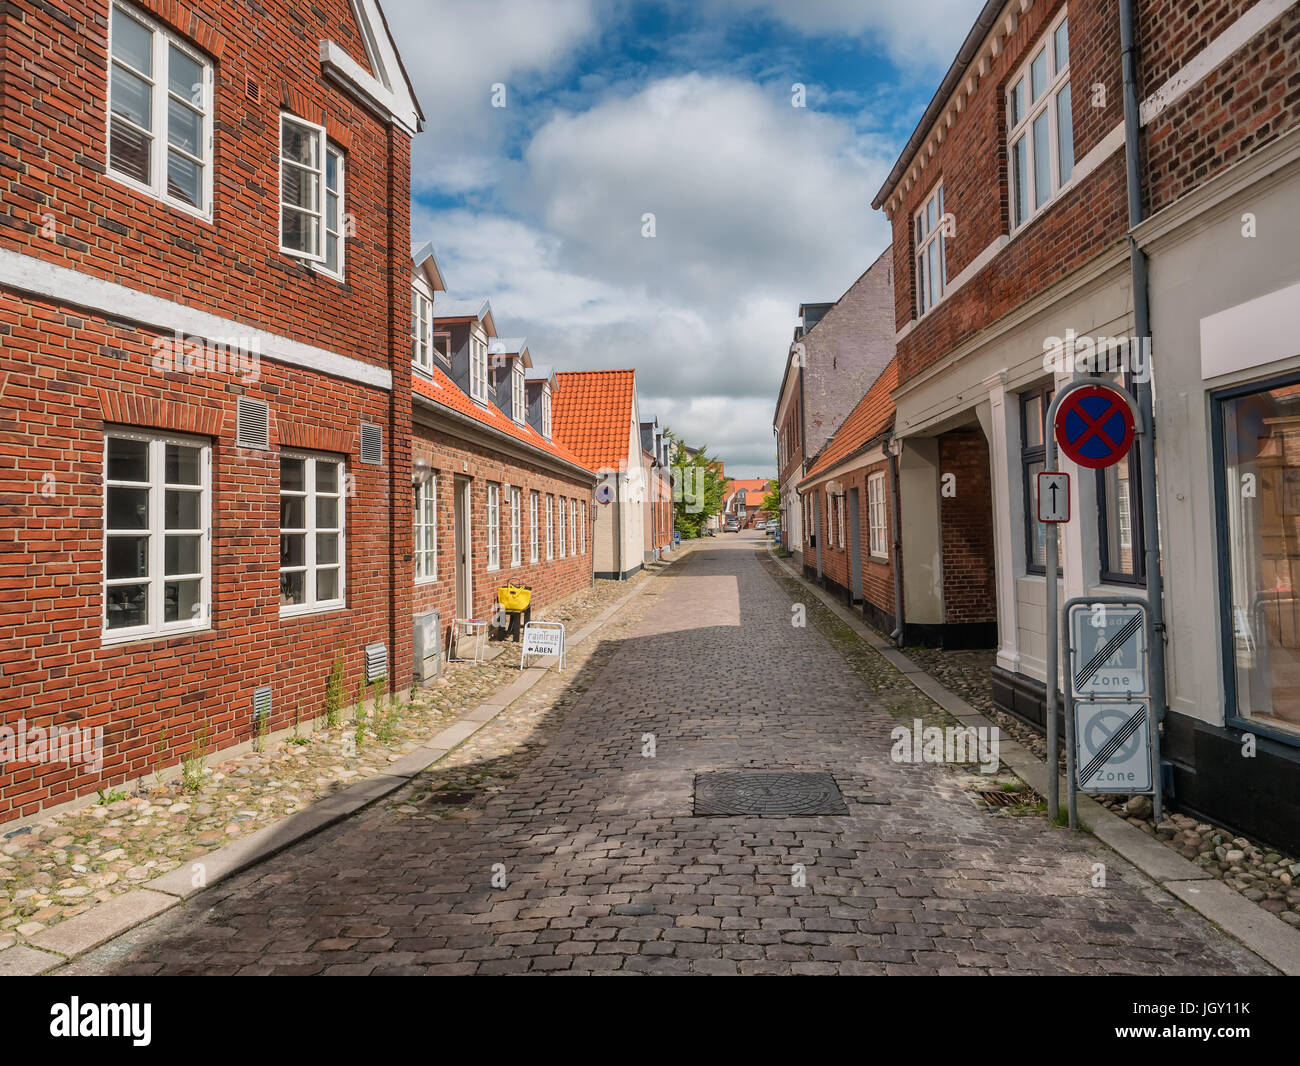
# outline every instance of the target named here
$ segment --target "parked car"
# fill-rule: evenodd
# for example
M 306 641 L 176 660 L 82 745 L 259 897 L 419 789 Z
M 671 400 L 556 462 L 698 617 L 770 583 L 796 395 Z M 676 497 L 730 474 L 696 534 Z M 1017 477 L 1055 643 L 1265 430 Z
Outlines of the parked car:
M 764 530 L 768 527 L 766 521 L 759 521 L 755 523 L 754 528 L 757 530 Z
M 725 529 L 726 532 L 738 532 L 740 527 L 738 522 L 733 520 L 727 522 Z

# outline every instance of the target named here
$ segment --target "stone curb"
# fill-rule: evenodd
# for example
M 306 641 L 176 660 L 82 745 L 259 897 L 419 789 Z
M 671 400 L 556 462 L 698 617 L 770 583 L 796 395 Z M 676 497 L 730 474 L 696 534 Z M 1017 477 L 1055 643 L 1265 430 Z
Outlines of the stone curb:
M 434 765 L 536 685 L 556 661 L 551 656 L 541 664 L 521 671 L 521 676 L 430 739 L 426 745 L 392 762 L 384 772 L 354 783 L 273 824 L 186 863 L 132 891 L 116 896 L 27 940 L 0 951 L 0 976 L 32 976 L 49 972 L 183 902 L 190 897 L 343 820 L 407 784 L 412 777 Z M 644 581 L 600 613 L 568 641 L 570 647 L 583 642 L 644 591 L 650 582 Z M 667 562 L 665 570 L 689 555 L 694 545 Z
M 1088 796 L 1078 796 L 1079 818 L 1091 825 L 1096 838 L 1203 917 L 1219 926 L 1246 948 L 1288 976 L 1300 976 L 1300 932 L 1215 879 L 1202 868 L 1176 854 Z M 976 709 L 941 684 L 829 594 L 813 585 L 768 546 L 768 554 L 785 572 L 805 587 L 930 699 L 967 726 L 997 728 Z M 1018 743 L 1006 741 L 1000 745 L 1000 759 L 1041 795 L 1045 794 L 1049 778 L 1047 765 Z M 1060 785 L 1063 794 L 1067 783 L 1061 776 Z

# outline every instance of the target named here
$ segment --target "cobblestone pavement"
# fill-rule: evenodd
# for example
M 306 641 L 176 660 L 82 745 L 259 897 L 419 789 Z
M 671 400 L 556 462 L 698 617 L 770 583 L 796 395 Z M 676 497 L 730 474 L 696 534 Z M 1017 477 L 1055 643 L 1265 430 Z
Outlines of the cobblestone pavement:
M 470 743 L 404 791 L 100 948 L 62 972 L 312 974 L 573 972 L 577 973 L 1267 973 L 1270 969 L 1088 836 L 1050 828 L 1043 817 L 1001 817 L 974 808 L 948 768 L 890 762 L 890 730 L 899 720 L 815 625 L 793 626 L 790 597 L 754 554 L 762 539 L 740 534 L 699 550 L 652 582 L 575 668 L 538 686 Z M 848 816 L 696 817 L 691 814 L 696 773 L 742 769 L 831 773 L 847 802 Z M 476 761 L 489 788 L 465 788 L 465 768 Z M 1105 864 L 1105 887 L 1094 887 L 1097 862 Z

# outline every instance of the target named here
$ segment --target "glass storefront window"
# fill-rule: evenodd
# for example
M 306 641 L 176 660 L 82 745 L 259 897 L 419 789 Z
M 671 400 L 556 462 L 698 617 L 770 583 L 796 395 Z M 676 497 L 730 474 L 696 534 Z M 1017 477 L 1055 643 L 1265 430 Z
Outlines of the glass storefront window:
M 1230 627 L 1237 716 L 1300 736 L 1300 599 L 1295 586 L 1300 575 L 1300 382 L 1223 400 L 1220 405 L 1224 496 L 1222 519 L 1228 552 L 1224 562 L 1230 594 L 1225 625 Z

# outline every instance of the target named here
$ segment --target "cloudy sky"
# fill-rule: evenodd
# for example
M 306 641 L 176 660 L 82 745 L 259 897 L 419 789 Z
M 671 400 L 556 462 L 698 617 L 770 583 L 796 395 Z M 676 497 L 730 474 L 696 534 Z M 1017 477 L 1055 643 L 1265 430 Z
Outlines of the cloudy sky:
M 982 4 L 974 0 L 382 0 L 428 121 L 414 145 L 413 238 L 433 241 L 451 296 L 489 298 L 501 335 L 527 335 L 535 361 L 564 369 L 635 367 L 643 417 L 654 415 L 693 444 L 706 444 L 738 478 L 774 474 L 773 407 L 799 303 L 836 300 L 889 243 L 888 223 L 869 206 Z M 806 107 L 793 107 L 795 82 L 806 87 Z M 654 215 L 654 238 L 643 237 L 645 214 Z

